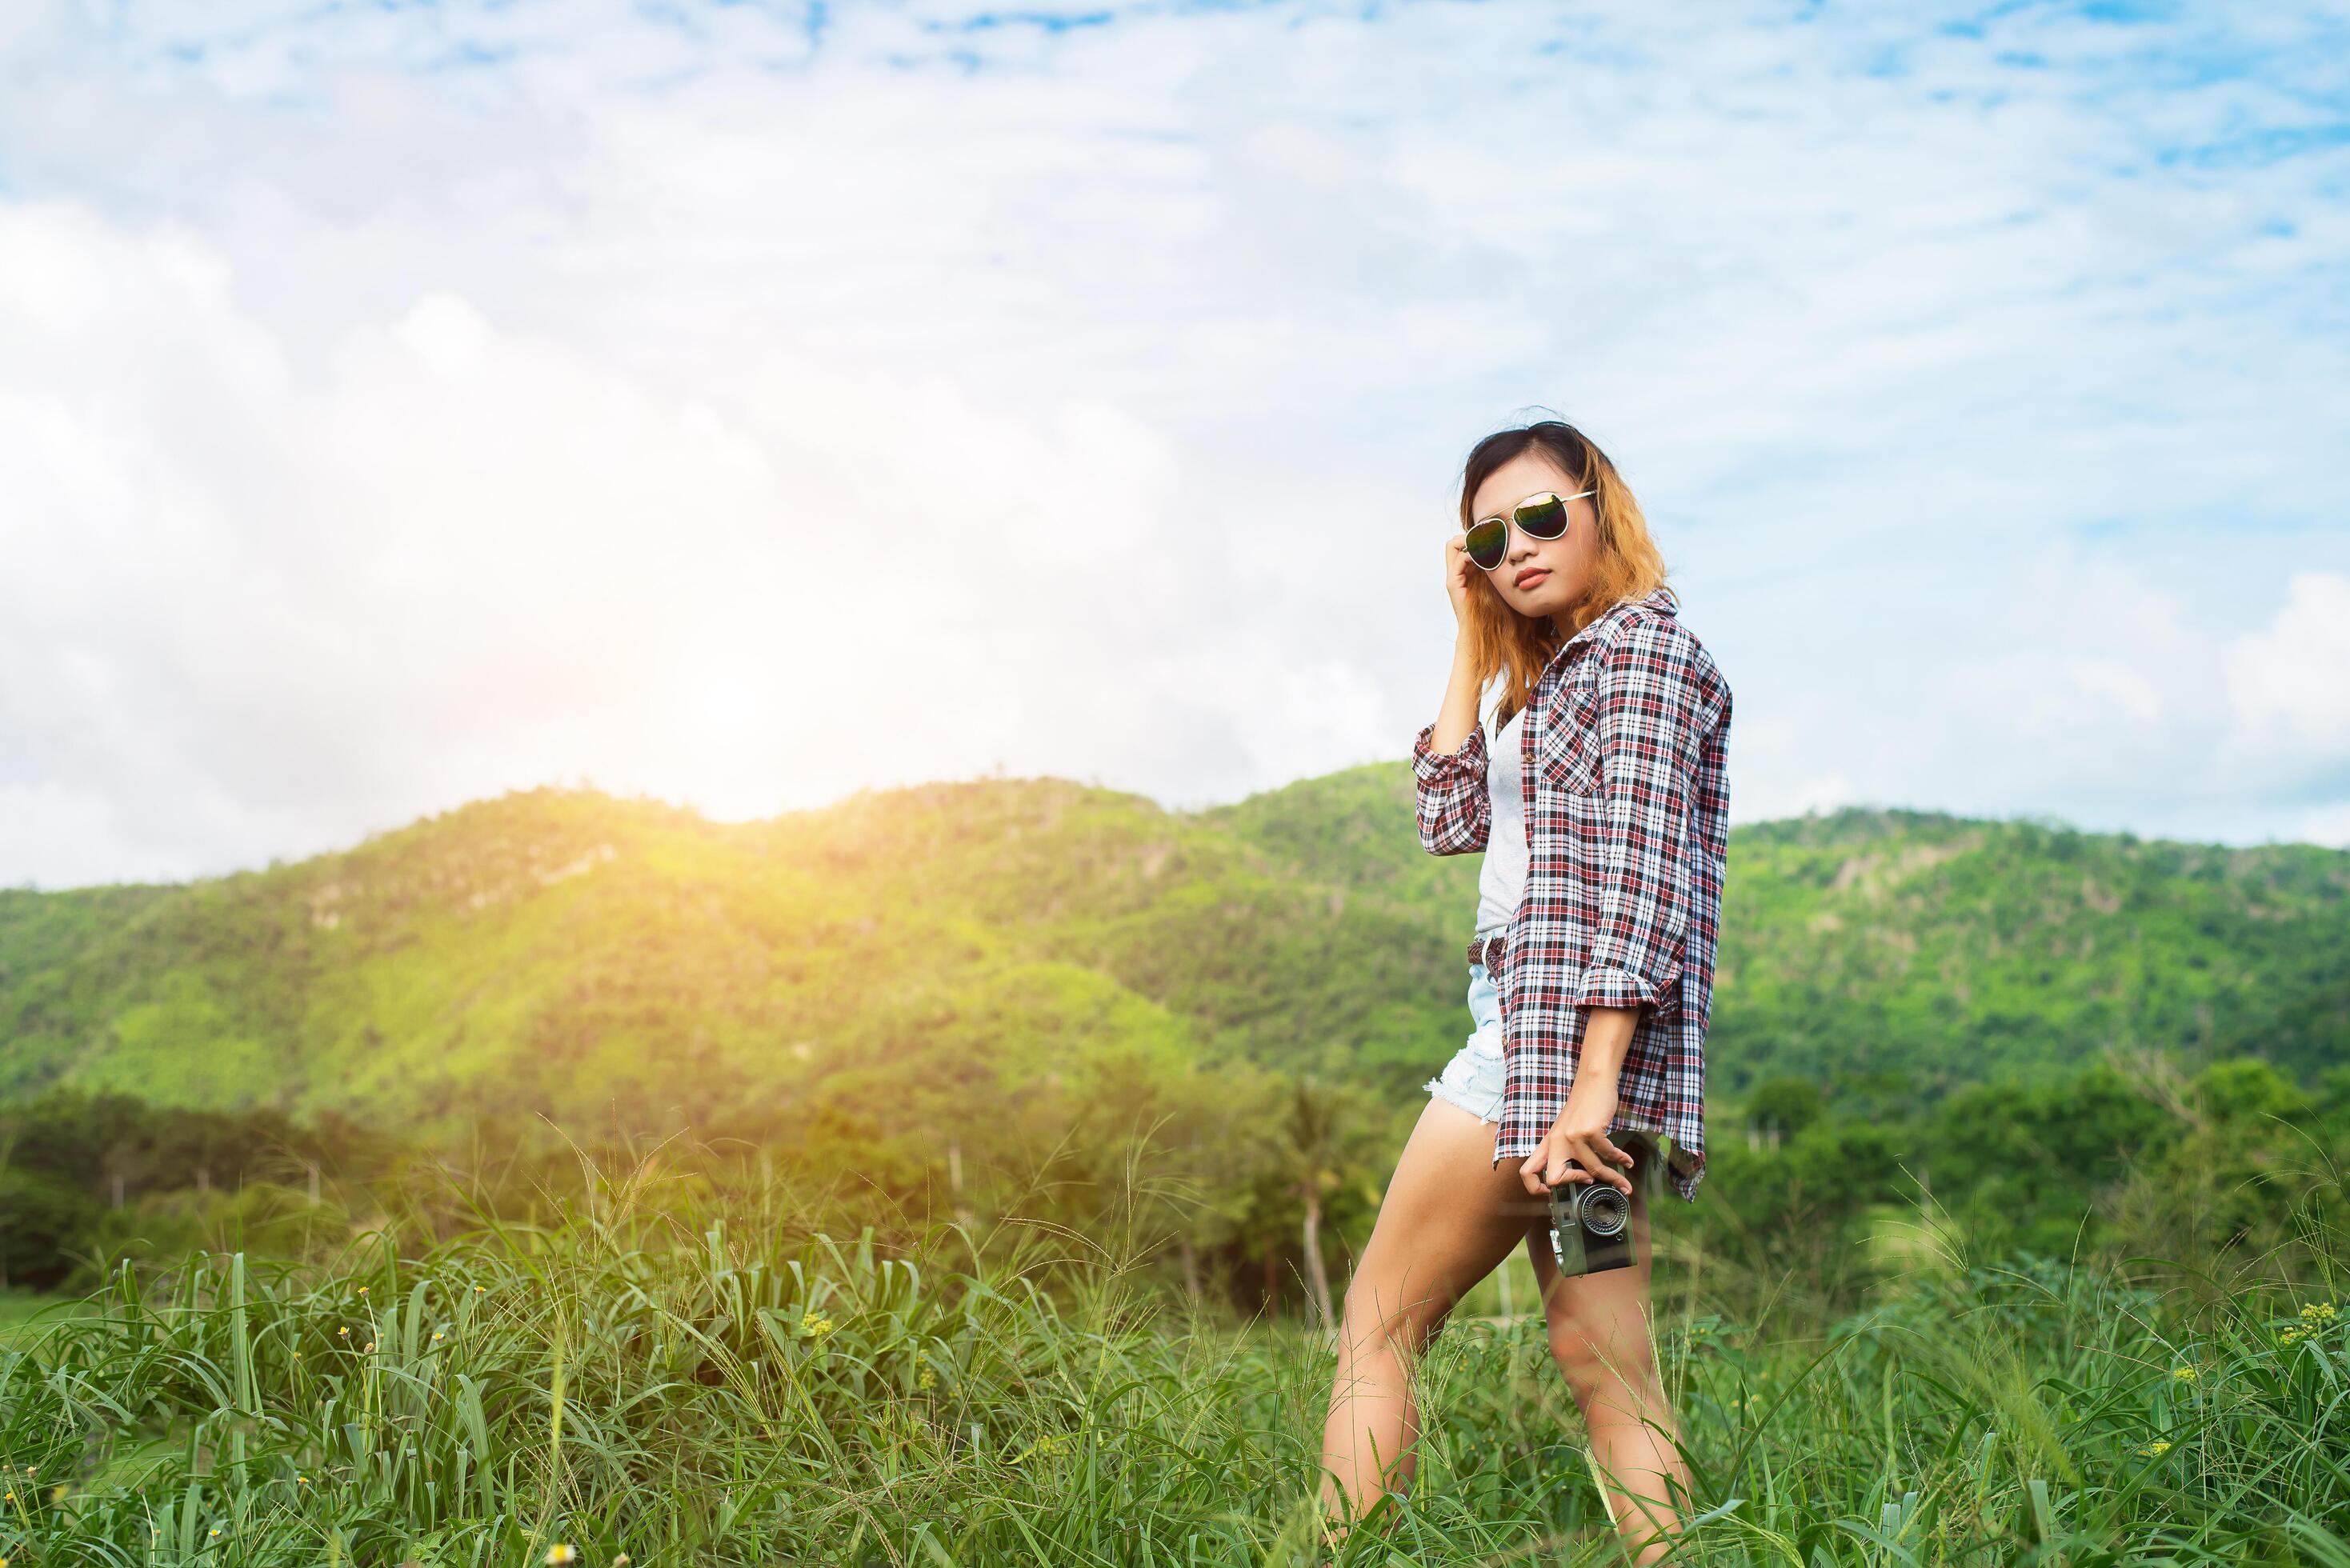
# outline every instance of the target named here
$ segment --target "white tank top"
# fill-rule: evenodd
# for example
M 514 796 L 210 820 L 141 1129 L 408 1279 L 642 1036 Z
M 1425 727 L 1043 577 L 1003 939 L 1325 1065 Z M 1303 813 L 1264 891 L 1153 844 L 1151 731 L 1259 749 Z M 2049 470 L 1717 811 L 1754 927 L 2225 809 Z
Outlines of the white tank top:
M 1488 746 L 1488 789 L 1491 799 L 1491 815 L 1487 846 L 1482 857 L 1476 932 L 1483 933 L 1507 925 L 1516 913 L 1523 892 L 1529 856 L 1522 789 L 1523 774 L 1521 750 L 1525 711 L 1521 708 Z

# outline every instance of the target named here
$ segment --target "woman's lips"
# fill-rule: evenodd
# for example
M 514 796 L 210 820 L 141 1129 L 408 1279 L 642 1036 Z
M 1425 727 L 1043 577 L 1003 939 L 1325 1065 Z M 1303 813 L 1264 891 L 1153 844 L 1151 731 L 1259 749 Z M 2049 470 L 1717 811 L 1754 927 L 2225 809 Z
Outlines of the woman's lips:
M 1521 573 L 1514 580 L 1514 586 L 1523 588 L 1533 586 L 1550 575 L 1547 569 L 1535 568 Z

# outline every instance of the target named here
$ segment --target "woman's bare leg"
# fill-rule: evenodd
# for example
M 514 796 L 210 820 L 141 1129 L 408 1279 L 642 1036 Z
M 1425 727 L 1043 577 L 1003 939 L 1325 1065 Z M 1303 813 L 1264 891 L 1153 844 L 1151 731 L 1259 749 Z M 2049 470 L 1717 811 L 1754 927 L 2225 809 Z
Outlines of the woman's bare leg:
M 1607 1506 L 1636 1563 L 1648 1564 L 1663 1556 L 1681 1524 L 1669 1482 L 1686 1490 L 1691 1479 L 1675 1444 L 1679 1432 L 1657 1376 L 1648 1307 L 1650 1272 L 1647 1183 L 1636 1179 L 1632 1216 L 1637 1261 L 1629 1267 L 1578 1276 L 1560 1276 L 1545 1231 L 1528 1235 L 1528 1247 L 1544 1302 L 1550 1348 L 1585 1417 L 1595 1459 L 1608 1482 Z M 1654 1158 L 1654 1145 L 1639 1149 L 1639 1158 Z
M 1349 1500 L 1358 1514 L 1413 1475 L 1418 1418 L 1409 1370 L 1460 1296 L 1488 1274 L 1528 1232 L 1530 1200 L 1512 1163 L 1493 1168 L 1494 1127 L 1441 1098 L 1430 1097 L 1406 1145 L 1346 1295 L 1323 1456 L 1324 1506 L 1335 1516 Z

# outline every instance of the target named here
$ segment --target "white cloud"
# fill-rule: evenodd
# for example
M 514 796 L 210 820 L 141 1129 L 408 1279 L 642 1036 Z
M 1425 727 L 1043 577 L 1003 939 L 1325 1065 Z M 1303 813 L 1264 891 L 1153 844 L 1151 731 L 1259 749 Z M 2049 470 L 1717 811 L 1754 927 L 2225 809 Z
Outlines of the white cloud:
M 2151 723 L 2161 716 L 2161 701 L 2153 684 L 2137 670 L 2118 659 L 2106 657 L 2074 659 L 2070 672 L 2083 696 L 2109 702 L 2141 723 Z
M 73 210 L 0 211 L 0 278 L 15 256 L 72 245 L 74 264 L 126 305 L 109 327 L 59 318 L 0 291 L 0 405 L 38 412 L 0 431 L 0 491 L 20 500 L 0 602 L 0 709 L 26 780 L 144 781 L 115 819 L 120 870 L 164 865 L 196 829 L 181 786 L 205 780 L 263 814 L 233 855 L 265 855 L 271 832 L 338 833 L 538 778 L 585 775 L 747 813 L 831 798 L 860 784 L 976 772 L 1005 747 L 1057 747 L 1062 768 L 1087 760 L 1066 745 L 1071 717 L 1126 701 L 1144 720 L 1174 691 L 1121 689 L 1133 671 L 1066 656 L 1063 638 L 1176 646 L 1167 555 L 1171 461 L 1160 437 L 1108 405 L 1073 400 L 1042 430 L 982 410 L 943 375 L 908 384 L 845 369 L 777 386 L 730 417 L 666 395 L 560 345 L 501 331 L 462 297 L 436 292 L 386 326 L 355 327 L 326 350 L 324 379 L 297 385 L 267 334 L 174 248 L 101 232 Z
M 2337 802 L 2312 808 L 2289 820 L 2276 836 L 2282 839 L 2309 842 L 2337 847 L 2350 847 L 2350 802 Z
M 2293 575 L 2287 601 L 2265 628 L 2237 641 L 2229 650 L 2226 669 L 2237 714 L 2254 741 L 2344 768 L 2350 768 L 2350 575 L 2310 571 Z
M 584 775 L 742 814 L 995 766 L 1098 779 L 1189 805 L 1394 755 L 1440 697 L 1448 633 L 1432 564 L 1461 452 L 1487 427 L 1553 408 L 1585 424 L 1626 466 L 1738 695 L 1732 801 L 1742 817 L 1866 799 L 2239 837 L 2301 830 L 2348 794 L 2324 624 L 2350 564 L 2345 518 L 2341 148 L 2280 155 L 2259 138 L 2310 124 L 2322 16 L 2194 11 L 2128 28 L 2043 9 L 1943 31 L 1918 14 L 1817 13 L 1802 22 L 1643 5 L 1124 10 L 1106 26 L 957 27 L 954 5 L 834 6 L 816 45 L 793 8 L 470 4 L 353 11 L 252 1 L 17 11 L 1 29 L 0 519 L 0 783 L 72 826 L 0 845 L 0 877 L 179 874 L 310 851 L 497 788 Z

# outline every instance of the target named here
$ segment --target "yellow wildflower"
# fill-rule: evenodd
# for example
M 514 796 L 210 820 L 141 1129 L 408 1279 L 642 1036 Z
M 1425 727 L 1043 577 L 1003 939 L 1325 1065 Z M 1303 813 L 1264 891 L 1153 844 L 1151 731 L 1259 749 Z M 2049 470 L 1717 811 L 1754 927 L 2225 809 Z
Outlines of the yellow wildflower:
M 2199 1371 L 2192 1366 L 2180 1366 L 2173 1370 L 2172 1376 L 2178 1382 L 2192 1384 L 2199 1380 Z
M 2300 1310 L 2299 1315 L 2303 1321 L 2314 1324 L 2333 1322 L 2337 1314 L 2335 1306 L 2330 1303 L 2314 1303 L 2304 1304 Z
M 830 1319 L 812 1311 L 804 1314 L 799 1325 L 800 1331 L 813 1338 L 821 1338 L 834 1332 L 835 1325 Z
M 1024 1457 L 1048 1458 L 1061 1451 L 1074 1441 L 1074 1434 L 1055 1433 L 1042 1436 L 1032 1444 Z
M 556 1543 L 549 1548 L 544 1559 L 545 1563 L 551 1565 L 571 1564 L 578 1561 L 577 1552 L 569 1544 Z
M 2150 1457 L 2158 1457 L 2168 1451 L 2173 1445 L 2169 1440 L 2157 1440 L 2138 1449 L 2137 1452 L 2141 1455 Z
M 2296 1343 L 2304 1336 L 2303 1331 L 2298 1327 L 2288 1326 L 2280 1331 L 2279 1339 L 2281 1345 L 2289 1345 Z
M 369 1287 L 362 1285 L 357 1288 L 357 1293 L 363 1296 L 368 1294 Z
M 934 1387 L 937 1382 L 937 1376 L 934 1369 L 926 1365 L 920 1369 L 917 1379 L 918 1388 L 926 1390 Z
M 348 1336 L 350 1331 L 348 1325 L 338 1326 L 337 1333 L 340 1336 Z

